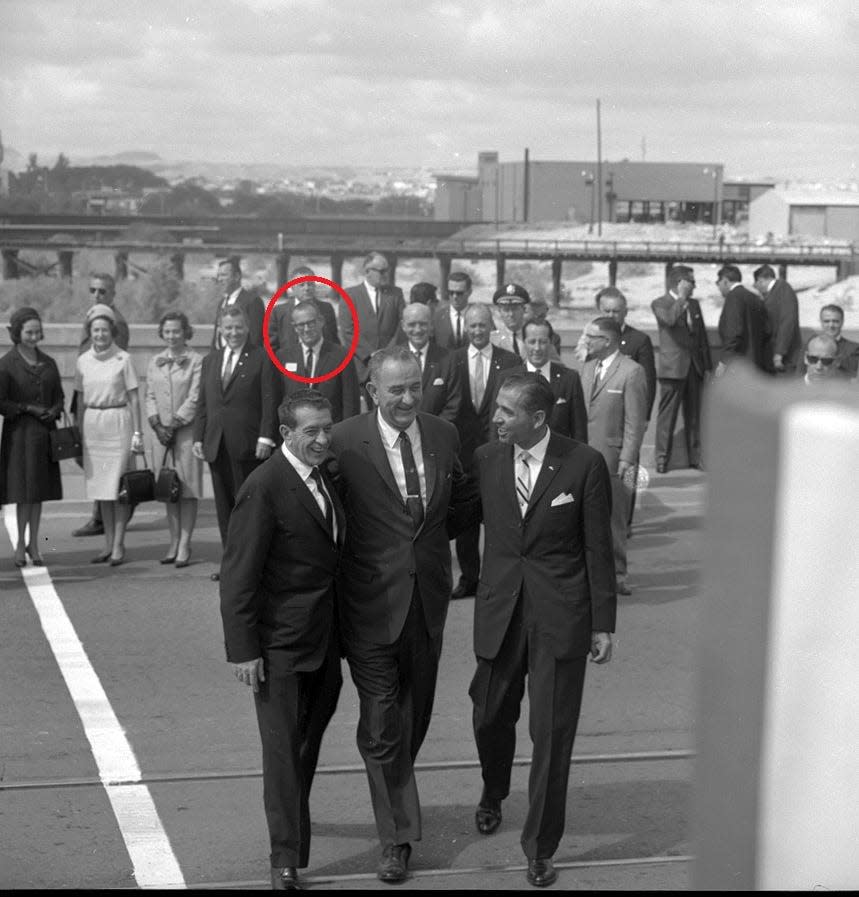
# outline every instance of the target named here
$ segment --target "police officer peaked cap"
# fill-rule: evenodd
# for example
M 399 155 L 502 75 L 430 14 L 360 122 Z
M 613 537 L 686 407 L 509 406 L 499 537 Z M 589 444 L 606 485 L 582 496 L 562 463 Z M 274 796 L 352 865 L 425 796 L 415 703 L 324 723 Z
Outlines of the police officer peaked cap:
M 526 289 L 519 284 L 509 283 L 504 285 L 495 292 L 493 296 L 493 303 L 498 304 L 525 304 L 530 302 L 530 296 Z

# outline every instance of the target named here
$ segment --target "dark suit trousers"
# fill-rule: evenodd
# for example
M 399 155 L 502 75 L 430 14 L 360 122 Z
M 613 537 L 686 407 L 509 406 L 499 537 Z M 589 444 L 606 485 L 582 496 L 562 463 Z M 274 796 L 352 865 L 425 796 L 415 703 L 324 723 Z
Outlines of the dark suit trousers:
M 226 544 L 227 533 L 230 514 L 234 505 L 237 492 L 248 475 L 263 462 L 257 459 L 235 460 L 227 453 L 222 440 L 215 461 L 210 464 L 210 468 L 216 511 L 222 546 Z
M 473 723 L 486 796 L 500 800 L 508 797 L 515 749 L 515 731 L 527 676 L 530 707 L 529 729 L 533 747 L 529 786 L 529 807 L 521 837 L 522 850 L 529 859 L 552 857 L 564 831 L 570 759 L 578 721 L 585 675 L 586 657 L 558 660 L 530 641 L 523 622 L 522 608 L 524 597 L 520 595 L 514 614 L 497 656 L 491 661 L 480 658 L 469 691 L 473 704 Z
M 656 432 L 656 462 L 663 461 L 668 465 L 672 450 L 674 431 L 679 411 L 682 405 L 683 412 L 686 442 L 689 465 L 701 463 L 700 428 L 702 381 L 691 364 L 686 379 L 659 378 L 660 390 Z
M 427 630 L 418 589 L 416 585 L 407 619 L 398 640 L 391 645 L 377 645 L 347 637 L 347 657 L 360 702 L 357 744 L 367 770 L 371 798 L 380 842 L 384 845 L 409 843 L 421 839 L 420 807 L 414 771 L 414 762 L 425 737 L 431 718 L 442 638 L 431 638 Z
M 480 524 L 478 523 L 462 531 L 456 539 L 455 543 L 457 560 L 461 570 L 461 581 L 474 587 L 477 585 L 479 579 L 480 561 L 479 544 Z
M 262 744 L 264 803 L 271 844 L 271 866 L 304 868 L 308 865 L 310 844 L 309 797 L 323 734 L 335 710 L 342 682 L 337 640 L 332 638 L 328 653 L 319 669 L 308 672 L 289 672 L 274 670 L 266 657 L 266 680 L 260 684 L 260 691 L 254 695 L 257 717 Z

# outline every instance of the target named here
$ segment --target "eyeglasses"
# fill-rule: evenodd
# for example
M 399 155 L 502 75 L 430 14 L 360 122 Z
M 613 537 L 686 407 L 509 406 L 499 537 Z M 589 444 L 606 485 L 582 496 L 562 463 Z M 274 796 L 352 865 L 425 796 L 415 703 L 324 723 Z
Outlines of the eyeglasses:
M 830 357 L 806 354 L 806 360 L 808 364 L 815 365 L 819 363 L 826 367 L 831 366 L 837 360 L 833 357 Z
M 608 337 L 602 334 L 591 334 L 585 333 L 584 335 L 587 340 L 595 340 L 599 339 L 608 341 Z
M 374 271 L 381 274 L 387 273 L 389 269 L 388 267 L 378 268 L 380 267 L 371 267 L 366 268 L 367 271 Z
M 109 292 L 108 288 L 96 287 L 89 287 L 89 292 L 92 294 L 98 294 L 105 295 Z
M 452 290 L 448 289 L 448 295 L 453 296 L 463 296 L 467 294 L 467 290 Z
M 306 322 L 294 322 L 293 325 L 295 329 L 303 329 L 313 327 L 317 325 L 318 319 L 315 318 L 311 320 Z

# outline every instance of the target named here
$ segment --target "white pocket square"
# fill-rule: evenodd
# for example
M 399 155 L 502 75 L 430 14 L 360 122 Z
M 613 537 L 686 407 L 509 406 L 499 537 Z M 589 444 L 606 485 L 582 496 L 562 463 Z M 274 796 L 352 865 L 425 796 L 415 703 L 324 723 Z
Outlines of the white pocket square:
M 567 400 L 563 397 L 558 397 L 555 404 L 563 404 L 567 403 Z
M 550 507 L 555 507 L 571 503 L 573 503 L 574 499 L 572 495 L 568 493 L 562 493 L 554 498 L 551 503 Z
M 609 393 L 618 394 L 622 394 L 624 390 L 620 389 L 616 389 L 608 388 L 607 391 Z
M 441 378 L 435 378 L 432 385 L 435 386 L 444 386 L 444 380 Z
M 297 363 L 293 362 L 287 362 L 285 365 L 286 370 L 293 372 L 297 372 Z

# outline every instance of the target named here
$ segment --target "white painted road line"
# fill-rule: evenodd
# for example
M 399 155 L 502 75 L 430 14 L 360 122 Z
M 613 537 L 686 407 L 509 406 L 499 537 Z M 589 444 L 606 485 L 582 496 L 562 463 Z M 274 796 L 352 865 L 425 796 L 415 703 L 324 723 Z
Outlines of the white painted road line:
M 38 615 L 42 628 L 65 681 L 89 742 L 102 781 L 132 862 L 136 881 L 140 888 L 185 888 L 184 878 L 147 786 L 140 784 L 112 784 L 118 782 L 140 782 L 141 774 L 135 755 L 56 591 L 47 567 L 21 567 L 25 585 Z M 6 506 L 4 516 L 7 531 L 13 546 L 18 538 L 14 507 Z

